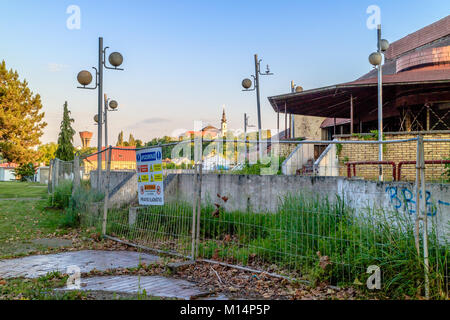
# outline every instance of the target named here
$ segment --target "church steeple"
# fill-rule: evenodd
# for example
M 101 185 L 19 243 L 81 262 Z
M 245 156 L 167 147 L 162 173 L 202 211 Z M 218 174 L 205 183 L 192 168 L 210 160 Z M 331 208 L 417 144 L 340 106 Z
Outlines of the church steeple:
M 223 112 L 221 122 L 221 132 L 222 136 L 226 136 L 227 130 L 227 121 L 225 111 L 225 106 L 223 106 Z

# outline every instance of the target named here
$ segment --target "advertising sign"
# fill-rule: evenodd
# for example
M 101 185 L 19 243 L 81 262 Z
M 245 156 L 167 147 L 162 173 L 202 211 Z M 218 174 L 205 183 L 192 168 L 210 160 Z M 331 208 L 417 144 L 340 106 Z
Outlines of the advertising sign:
M 164 205 L 164 188 L 163 181 L 162 158 L 162 147 L 156 147 L 158 148 L 147 149 L 136 152 L 136 164 L 138 180 L 138 193 L 139 205 L 149 206 L 150 205 Z

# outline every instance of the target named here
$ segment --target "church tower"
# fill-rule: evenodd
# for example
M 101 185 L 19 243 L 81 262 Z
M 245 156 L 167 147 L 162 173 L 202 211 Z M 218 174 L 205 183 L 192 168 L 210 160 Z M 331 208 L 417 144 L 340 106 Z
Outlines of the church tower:
M 225 107 L 223 107 L 223 112 L 221 122 L 221 133 L 222 137 L 226 136 L 227 132 L 227 122 L 225 112 Z

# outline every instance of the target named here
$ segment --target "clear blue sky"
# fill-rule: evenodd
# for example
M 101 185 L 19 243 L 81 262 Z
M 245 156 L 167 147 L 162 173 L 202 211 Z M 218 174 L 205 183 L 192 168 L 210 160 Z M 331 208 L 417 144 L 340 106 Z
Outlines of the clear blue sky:
M 22 78 L 26 78 L 33 90 L 41 94 L 48 124 L 42 142 L 56 141 L 62 114 L 62 104 L 67 100 L 75 121 L 74 129 L 96 131 L 92 118 L 97 109 L 97 92 L 77 89 L 76 76 L 79 70 L 88 69 L 97 64 L 98 36 L 104 36 L 105 45 L 124 54 L 124 72 L 105 71 L 105 93 L 119 101 L 120 111 L 110 114 L 110 142 L 114 144 L 120 130 L 146 141 L 156 136 L 170 135 L 176 128 L 192 129 L 194 120 L 200 120 L 219 127 L 222 105 L 225 105 L 230 128 L 242 128 L 244 111 L 248 113 L 252 124 L 256 124 L 256 106 L 254 93 L 241 92 L 241 80 L 254 73 L 253 54 L 258 53 L 265 63 L 269 64 L 274 76 L 262 78 L 262 121 L 265 128 L 276 128 L 276 116 L 265 97 L 288 92 L 291 80 L 307 89 L 353 80 L 371 69 L 366 58 L 376 47 L 376 31 L 366 28 L 367 6 L 374 4 L 381 8 L 383 36 L 392 42 L 448 15 L 450 11 L 450 2 L 446 0 L 405 0 L 279 1 L 188 0 L 140 1 L 97 0 L 93 1 L 59 0 L 0 0 L 2 15 L 0 22 L 0 59 L 6 60 L 7 66 L 18 71 Z M 81 9 L 81 30 L 66 29 L 68 5 L 78 5 Z M 75 143 L 81 143 L 77 134 Z

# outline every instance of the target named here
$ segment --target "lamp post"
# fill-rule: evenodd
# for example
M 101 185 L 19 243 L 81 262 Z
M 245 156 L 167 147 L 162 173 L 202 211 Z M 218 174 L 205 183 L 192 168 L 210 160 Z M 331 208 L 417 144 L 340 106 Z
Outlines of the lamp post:
M 389 42 L 386 40 L 381 38 L 381 25 L 378 25 L 377 30 L 377 51 L 369 55 L 369 62 L 375 67 L 377 67 L 378 73 L 378 129 L 379 151 L 379 161 L 383 161 L 383 143 L 382 145 L 383 137 L 383 112 L 382 89 L 382 69 L 383 55 L 389 47 Z M 380 163 L 379 170 L 379 181 L 383 181 L 383 169 Z
M 111 100 L 109 97 L 108 99 L 106 93 L 104 96 L 104 115 L 105 135 L 105 147 L 108 147 L 108 125 L 107 116 L 109 111 L 119 111 L 117 110 L 118 106 L 118 102 L 115 100 Z
M 262 60 L 258 59 L 258 55 L 256 54 L 254 55 L 255 71 L 255 75 L 252 75 L 254 82 L 252 89 L 252 81 L 247 78 L 242 81 L 242 85 L 244 89 L 243 91 L 252 91 L 256 90 L 257 105 L 258 123 L 258 148 L 260 152 L 260 160 L 261 158 L 261 149 L 259 146 L 259 142 L 262 138 L 262 132 L 260 102 L 260 89 L 259 76 L 270 75 L 274 75 L 270 71 L 268 64 L 265 73 L 261 73 L 260 66 Z
M 98 167 L 97 169 L 98 173 L 97 186 L 99 190 L 101 186 L 100 183 L 101 179 L 102 159 L 101 153 L 102 149 L 102 125 L 103 121 L 102 117 L 103 91 L 103 68 L 122 71 L 123 69 L 118 68 L 123 62 L 123 56 L 118 52 L 110 53 L 108 61 L 113 67 L 106 66 L 106 50 L 110 47 L 103 47 L 103 38 L 99 36 L 98 64 L 98 68 L 92 67 L 96 72 L 96 80 L 95 87 L 86 87 L 91 83 L 93 78 L 91 72 L 84 70 L 79 72 L 77 78 L 78 82 L 83 86 L 77 88 L 95 90 L 98 88 L 98 111 L 97 115 L 98 131 L 98 150 L 97 161 Z

